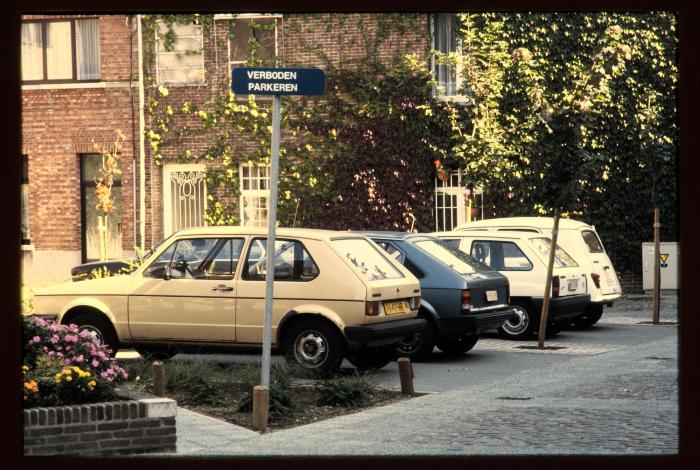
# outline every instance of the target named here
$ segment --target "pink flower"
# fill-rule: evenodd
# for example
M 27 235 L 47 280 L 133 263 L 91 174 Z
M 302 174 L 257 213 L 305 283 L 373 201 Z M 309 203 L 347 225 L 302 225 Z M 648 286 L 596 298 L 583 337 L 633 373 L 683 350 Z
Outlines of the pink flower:
M 58 357 L 62 358 L 63 356 L 64 355 L 60 352 L 58 352 L 56 353 L 57 357 Z
M 56 344 L 59 340 L 60 339 L 58 335 L 54 334 L 51 339 L 51 342 L 52 344 Z
M 99 362 L 95 359 L 93 359 L 91 363 L 93 367 L 97 367 L 99 364 Z
M 54 356 L 55 352 L 53 351 L 49 351 L 48 354 L 49 358 L 50 357 Z
M 75 362 L 80 363 L 82 363 L 84 360 L 84 356 L 82 355 L 80 355 L 74 358 Z
M 34 336 L 32 339 L 33 342 L 38 343 L 42 340 L 41 339 L 39 336 Z
M 71 346 L 66 346 L 66 350 L 65 348 L 66 352 L 67 352 L 71 350 Z

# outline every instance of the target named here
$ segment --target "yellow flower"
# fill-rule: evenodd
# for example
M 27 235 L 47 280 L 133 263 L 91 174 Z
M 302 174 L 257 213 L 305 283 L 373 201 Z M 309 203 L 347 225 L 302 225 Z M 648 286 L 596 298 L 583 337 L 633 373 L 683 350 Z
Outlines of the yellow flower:
M 72 376 L 67 376 L 65 380 L 68 382 L 72 381 Z

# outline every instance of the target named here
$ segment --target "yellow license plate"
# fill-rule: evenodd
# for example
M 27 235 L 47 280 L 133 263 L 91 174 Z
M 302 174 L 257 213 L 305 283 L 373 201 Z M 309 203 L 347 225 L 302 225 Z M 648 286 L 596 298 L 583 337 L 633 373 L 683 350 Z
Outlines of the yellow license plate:
M 386 315 L 400 314 L 405 313 L 409 311 L 409 306 L 407 301 L 398 301 L 394 302 L 384 302 L 384 308 Z

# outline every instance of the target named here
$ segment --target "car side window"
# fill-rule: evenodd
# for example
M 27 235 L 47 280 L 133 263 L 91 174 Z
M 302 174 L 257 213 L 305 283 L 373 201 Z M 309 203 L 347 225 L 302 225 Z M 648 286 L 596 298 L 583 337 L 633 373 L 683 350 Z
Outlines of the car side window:
M 406 260 L 405 254 L 396 248 L 392 243 L 385 241 L 375 241 L 378 245 L 384 249 L 389 254 L 391 258 L 398 260 L 401 264 L 405 264 L 405 258 Z
M 319 275 L 319 269 L 302 243 L 297 240 L 279 240 L 275 240 L 274 266 L 274 280 L 279 281 L 311 281 Z M 244 267 L 242 278 L 246 280 L 265 280 L 267 268 L 266 246 L 268 241 L 264 238 L 257 238 L 252 241 Z
M 444 238 L 443 240 L 449 244 L 453 246 L 458 249 L 460 248 L 460 241 L 462 241 L 458 238 L 450 239 Z
M 202 274 L 202 278 L 212 279 L 221 278 L 230 278 L 235 272 L 241 253 L 244 242 L 243 239 L 220 239 L 217 242 L 201 263 L 199 270 Z
M 488 241 L 473 241 L 471 249 L 471 255 L 480 261 L 499 271 L 528 271 L 532 269 L 532 263 L 514 242 Z

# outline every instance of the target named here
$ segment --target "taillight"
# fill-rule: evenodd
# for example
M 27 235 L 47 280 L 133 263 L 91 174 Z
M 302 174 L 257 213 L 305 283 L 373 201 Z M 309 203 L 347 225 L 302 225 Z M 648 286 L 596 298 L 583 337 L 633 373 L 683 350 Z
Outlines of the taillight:
M 365 314 L 368 316 L 378 316 L 379 314 L 381 301 L 370 301 L 366 303 L 366 310 Z
M 416 297 L 411 297 L 409 300 L 409 305 L 411 310 L 415 310 L 420 308 L 420 301 L 421 297 L 419 296 L 414 296 Z
M 559 297 L 560 287 L 560 280 L 559 276 L 554 276 L 552 280 L 552 297 Z
M 596 287 L 596 288 L 600 289 L 600 275 L 596 273 L 591 273 L 591 277 Z
M 466 313 L 470 311 L 472 307 L 471 300 L 471 292 L 468 290 L 462 290 L 461 302 L 462 304 L 462 313 Z

